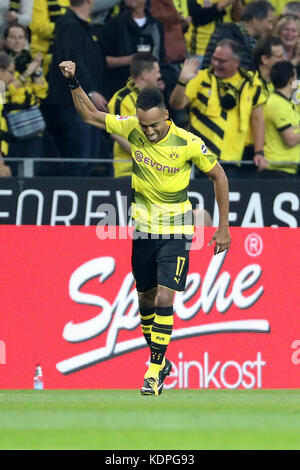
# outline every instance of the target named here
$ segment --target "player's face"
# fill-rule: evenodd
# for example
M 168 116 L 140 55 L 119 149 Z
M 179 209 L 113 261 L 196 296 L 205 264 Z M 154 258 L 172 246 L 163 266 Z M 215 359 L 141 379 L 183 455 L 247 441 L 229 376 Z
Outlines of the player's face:
M 155 107 L 145 111 L 138 108 L 137 111 L 137 115 L 141 129 L 147 138 L 151 143 L 156 143 L 163 139 L 166 135 L 169 129 L 169 125 L 166 122 L 169 116 L 168 111 L 164 108 Z

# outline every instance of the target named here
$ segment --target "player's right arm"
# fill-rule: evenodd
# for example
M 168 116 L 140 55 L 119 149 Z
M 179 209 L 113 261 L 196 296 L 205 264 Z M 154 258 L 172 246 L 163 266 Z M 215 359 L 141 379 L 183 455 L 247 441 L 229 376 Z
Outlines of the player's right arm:
M 74 88 L 70 88 L 74 105 L 78 113 L 82 119 L 86 123 L 97 127 L 101 129 L 106 130 L 106 124 L 105 124 L 107 113 L 98 110 L 91 101 L 88 96 L 80 86 Z M 63 75 L 71 84 L 72 80 L 75 82 L 75 76 L 76 64 L 71 61 L 64 61 L 59 64 L 59 67 Z

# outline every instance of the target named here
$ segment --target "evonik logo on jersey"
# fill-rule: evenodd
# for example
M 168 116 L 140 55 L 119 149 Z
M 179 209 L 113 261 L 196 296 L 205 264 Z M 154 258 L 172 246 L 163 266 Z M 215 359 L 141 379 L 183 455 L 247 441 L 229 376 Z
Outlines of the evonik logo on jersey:
M 163 165 L 157 162 L 151 158 L 143 155 L 144 154 L 140 151 L 135 151 L 135 158 L 138 163 L 144 163 L 144 164 L 149 166 L 160 172 L 165 172 L 169 173 L 174 174 L 178 173 L 180 171 L 180 167 L 172 167 L 167 165 Z
M 69 374 L 120 355 L 146 347 L 146 342 L 141 334 L 137 294 L 134 288 L 135 282 L 132 274 L 128 273 L 124 278 L 115 299 L 111 302 L 107 298 L 81 291 L 90 280 L 98 278 L 102 286 L 116 275 L 116 259 L 110 255 L 90 260 L 80 266 L 72 273 L 69 283 L 69 294 L 72 300 L 79 304 L 97 307 L 101 310 L 94 318 L 78 323 L 71 320 L 65 325 L 63 332 L 63 340 L 72 343 L 79 343 L 106 334 L 104 346 L 83 353 L 58 362 L 56 366 L 58 371 L 64 374 Z M 222 269 L 227 255 L 226 251 L 212 257 L 203 279 L 198 272 L 193 272 L 188 275 L 185 293 L 177 293 L 175 297 L 174 312 L 183 322 L 184 326 L 173 330 L 171 341 L 198 336 L 225 333 L 270 333 L 270 326 L 268 320 L 259 318 L 227 320 L 225 315 L 233 305 L 244 311 L 254 306 L 263 295 L 264 289 L 260 282 L 263 268 L 258 264 L 249 264 L 243 267 L 233 279 L 229 272 Z M 200 311 L 207 315 L 212 311 L 213 307 L 222 315 L 222 321 L 205 324 L 201 321 Z M 136 331 L 137 337 L 123 341 L 118 340 L 119 334 L 123 330 Z

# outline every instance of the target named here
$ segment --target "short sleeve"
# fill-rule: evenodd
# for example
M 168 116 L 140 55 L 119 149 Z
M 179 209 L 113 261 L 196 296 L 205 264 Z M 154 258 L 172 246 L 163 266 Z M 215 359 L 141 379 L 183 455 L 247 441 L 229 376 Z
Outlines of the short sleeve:
M 127 139 L 132 129 L 138 126 L 138 119 L 134 116 L 122 116 L 110 114 L 106 114 L 106 132 L 116 134 Z
M 189 153 L 190 159 L 201 171 L 206 172 L 210 171 L 216 164 L 217 160 L 216 156 L 211 153 L 206 146 L 202 139 L 192 134 L 189 143 Z
M 290 106 L 285 107 L 285 106 L 278 107 L 278 102 L 277 104 L 275 101 L 267 105 L 268 107 L 268 116 L 271 116 L 272 122 L 273 120 L 274 125 L 279 132 L 284 130 L 292 126 L 291 119 L 291 110 Z

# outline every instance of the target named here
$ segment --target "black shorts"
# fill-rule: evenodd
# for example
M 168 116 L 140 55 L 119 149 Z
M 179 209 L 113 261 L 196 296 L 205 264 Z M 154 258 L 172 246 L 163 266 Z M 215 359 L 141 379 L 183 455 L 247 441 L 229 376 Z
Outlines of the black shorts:
M 172 235 L 167 238 L 154 239 L 149 237 L 133 239 L 132 250 L 132 269 L 136 282 L 137 291 L 141 293 L 146 292 L 160 285 L 175 291 L 185 291 L 186 279 L 189 267 L 189 254 L 191 239 L 182 235 L 181 238 L 176 238 Z

